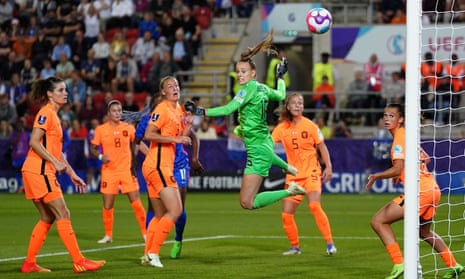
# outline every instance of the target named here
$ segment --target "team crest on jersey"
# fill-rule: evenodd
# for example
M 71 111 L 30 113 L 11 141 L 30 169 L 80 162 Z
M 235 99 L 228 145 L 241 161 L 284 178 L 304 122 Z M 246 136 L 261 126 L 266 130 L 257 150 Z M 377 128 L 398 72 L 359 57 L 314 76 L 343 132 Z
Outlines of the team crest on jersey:
M 151 120 L 151 121 L 156 122 L 158 120 L 159 116 L 159 114 L 158 113 L 154 113 L 153 115 L 152 113 Z
M 123 136 L 126 137 L 128 136 L 128 131 L 126 130 L 123 131 Z
M 403 149 L 401 145 L 395 145 L 393 149 L 393 156 L 394 158 L 398 158 L 403 156 Z
M 38 118 L 38 124 L 43 125 L 46 121 L 47 117 L 44 115 L 40 115 Z
M 240 90 L 239 91 L 235 97 L 235 100 L 239 102 L 240 103 L 242 103 L 244 100 L 245 94 L 246 96 L 246 91 L 242 89 Z

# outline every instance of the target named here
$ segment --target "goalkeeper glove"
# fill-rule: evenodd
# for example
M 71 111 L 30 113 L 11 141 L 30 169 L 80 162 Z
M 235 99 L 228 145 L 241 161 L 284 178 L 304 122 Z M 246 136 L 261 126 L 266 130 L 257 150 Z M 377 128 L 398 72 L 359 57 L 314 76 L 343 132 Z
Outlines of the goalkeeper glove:
M 198 107 L 191 101 L 189 100 L 185 102 L 184 107 L 186 111 L 192 113 L 193 115 L 200 116 L 206 116 L 206 109 L 202 107 Z
M 277 65 L 276 72 L 276 77 L 282 79 L 287 72 L 288 70 L 288 60 L 284 57 L 283 57 L 281 62 Z

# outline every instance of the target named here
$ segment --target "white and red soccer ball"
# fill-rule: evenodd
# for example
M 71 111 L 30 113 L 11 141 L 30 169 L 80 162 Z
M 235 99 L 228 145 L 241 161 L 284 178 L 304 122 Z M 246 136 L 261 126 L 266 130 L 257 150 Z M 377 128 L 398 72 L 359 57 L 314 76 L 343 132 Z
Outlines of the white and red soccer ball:
M 333 23 L 332 16 L 330 12 L 327 9 L 323 8 L 313 8 L 307 13 L 306 20 L 307 27 L 310 32 L 317 34 L 322 34 L 327 32 L 331 27 Z

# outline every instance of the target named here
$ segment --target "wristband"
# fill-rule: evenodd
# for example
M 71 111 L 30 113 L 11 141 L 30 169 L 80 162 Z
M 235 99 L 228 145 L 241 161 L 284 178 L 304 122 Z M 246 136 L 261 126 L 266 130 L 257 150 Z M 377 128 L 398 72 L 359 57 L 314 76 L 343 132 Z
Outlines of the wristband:
M 98 158 L 101 162 L 103 158 L 103 154 L 99 154 L 98 157 Z

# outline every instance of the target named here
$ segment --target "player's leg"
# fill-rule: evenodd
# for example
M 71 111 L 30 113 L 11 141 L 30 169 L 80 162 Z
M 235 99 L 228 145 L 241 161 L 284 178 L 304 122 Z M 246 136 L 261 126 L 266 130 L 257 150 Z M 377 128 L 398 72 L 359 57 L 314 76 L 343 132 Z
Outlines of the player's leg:
M 103 238 L 98 241 L 99 244 L 111 243 L 112 242 L 112 238 L 114 219 L 114 202 L 116 195 L 117 194 L 102 193 L 103 206 L 102 211 L 102 216 L 105 234 Z
M 315 191 L 315 190 L 310 191 L 307 195 L 308 199 L 308 207 L 314 218 L 315 222 L 327 245 L 327 249 L 326 251 L 328 255 L 336 254 L 337 250 L 333 241 L 330 223 L 328 218 L 326 214 L 321 205 L 321 183 L 318 176 L 318 181 L 314 181 L 319 185 L 319 189 Z
M 175 178 L 178 183 L 181 199 L 182 206 L 183 208 L 182 212 L 175 225 L 175 230 L 176 234 L 174 243 L 170 252 L 170 258 L 179 258 L 181 254 L 182 246 L 183 235 L 185 227 L 187 220 L 187 214 L 185 208 L 185 202 L 187 193 L 188 179 L 188 169 L 183 169 L 178 172 L 182 177 L 177 177 L 175 170 Z
M 141 201 L 139 191 L 139 186 L 136 178 L 129 173 L 123 182 L 122 180 L 122 193 L 127 194 L 129 200 L 142 235 L 145 241 L 146 235 L 146 229 L 145 225 L 146 219 L 146 212 L 144 207 Z
M 49 272 L 52 270 L 39 266 L 36 261 L 36 258 L 45 241 L 47 235 L 55 219 L 54 215 L 46 205 L 40 201 L 34 201 L 34 205 L 38 210 L 40 215 L 40 219 L 34 227 L 31 234 L 27 251 L 26 258 L 21 267 L 21 272 L 25 273 L 40 272 Z
M 285 255 L 295 255 L 301 253 L 299 240 L 298 229 L 295 220 L 294 216 L 300 201 L 298 199 L 302 200 L 302 196 L 297 196 L 295 197 L 290 197 L 282 199 L 282 213 L 281 213 L 283 229 L 290 243 L 291 247 L 286 251 L 281 254 Z
M 104 260 L 95 261 L 87 259 L 82 255 L 71 223 L 69 211 L 61 194 L 62 193 L 57 194 L 53 193 L 47 195 L 44 201 L 56 217 L 56 226 L 58 234 L 62 242 L 65 246 L 73 261 L 73 271 L 76 273 L 80 273 L 88 271 L 95 271 L 105 264 Z
M 403 199 L 403 195 L 402 195 L 393 201 L 389 203 L 379 210 L 371 220 L 371 227 L 379 237 L 385 246 L 385 248 L 389 255 L 393 264 L 392 270 L 390 274 L 386 279 L 392 279 L 399 278 L 403 273 L 404 267 L 404 263 L 401 249 L 397 241 L 393 230 L 392 229 L 391 224 L 404 218 L 404 211 L 400 204 L 402 204 Z

